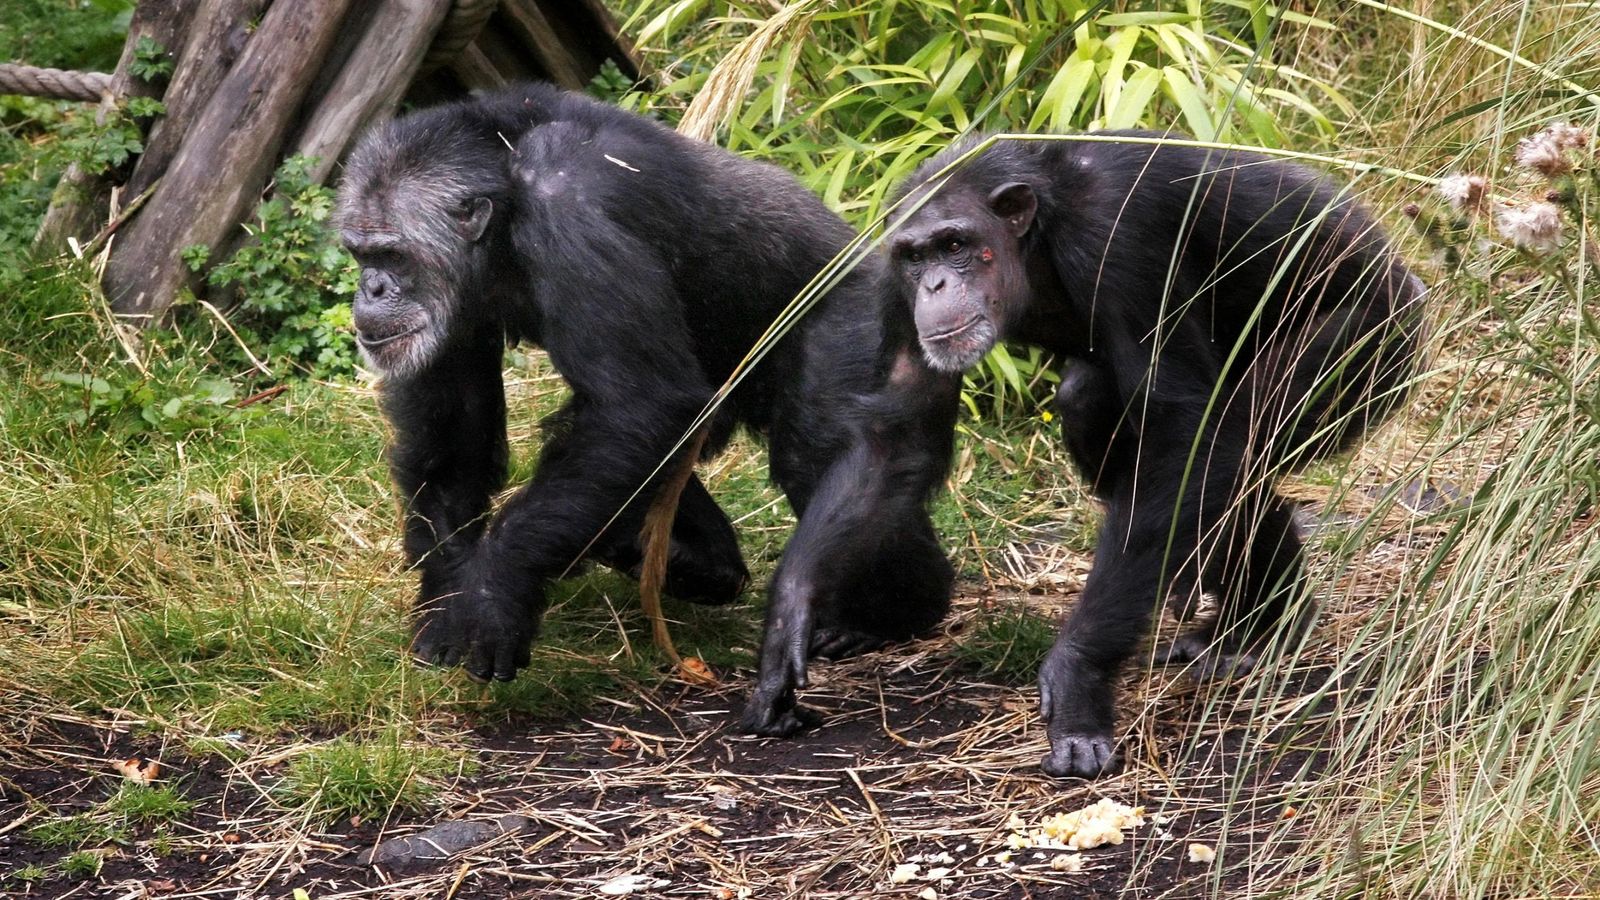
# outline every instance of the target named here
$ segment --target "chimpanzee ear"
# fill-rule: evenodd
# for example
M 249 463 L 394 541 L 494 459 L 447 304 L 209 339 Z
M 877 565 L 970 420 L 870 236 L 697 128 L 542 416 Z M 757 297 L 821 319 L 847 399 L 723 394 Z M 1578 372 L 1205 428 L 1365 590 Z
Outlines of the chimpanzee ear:
M 466 201 L 456 213 L 457 226 L 461 235 L 470 242 L 475 242 L 482 238 L 491 219 L 493 208 L 492 199 L 485 197 L 477 197 Z
M 1022 237 L 1030 227 L 1037 209 L 1037 199 L 1033 190 L 1028 184 L 1020 182 L 1010 182 L 1000 186 L 990 193 L 988 200 L 990 207 L 994 214 L 1006 221 L 1016 237 Z

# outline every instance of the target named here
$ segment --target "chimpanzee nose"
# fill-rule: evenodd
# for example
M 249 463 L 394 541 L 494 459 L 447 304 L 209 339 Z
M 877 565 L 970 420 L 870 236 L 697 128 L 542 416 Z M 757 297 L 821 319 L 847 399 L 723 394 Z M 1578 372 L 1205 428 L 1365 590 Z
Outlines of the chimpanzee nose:
M 377 269 L 368 269 L 363 273 L 362 278 L 364 292 L 372 299 L 381 301 L 388 292 L 391 286 L 391 281 L 387 274 Z
M 923 285 L 926 292 L 932 294 L 942 293 L 946 285 L 946 278 L 944 274 L 940 273 L 925 280 Z

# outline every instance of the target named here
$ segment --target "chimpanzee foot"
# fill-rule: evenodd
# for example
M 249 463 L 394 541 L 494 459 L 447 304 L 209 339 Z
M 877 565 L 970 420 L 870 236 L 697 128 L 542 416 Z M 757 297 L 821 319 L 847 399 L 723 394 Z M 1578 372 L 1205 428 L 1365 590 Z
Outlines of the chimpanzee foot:
M 1066 778 L 1073 777 L 1090 779 L 1119 772 L 1122 767 L 1120 756 L 1110 735 L 1069 734 L 1061 735 L 1052 734 L 1050 738 L 1051 746 L 1050 752 L 1041 760 L 1041 767 L 1046 774 L 1056 778 Z
M 822 717 L 815 712 L 797 704 L 792 688 L 775 697 L 768 696 L 759 686 L 747 703 L 741 718 L 740 729 L 745 733 L 765 737 L 786 738 L 818 726 Z
M 1187 633 L 1180 635 L 1169 644 L 1157 647 L 1154 653 L 1154 660 L 1157 665 L 1170 666 L 1177 665 L 1186 666 L 1191 677 L 1198 681 L 1222 680 L 1247 674 L 1258 664 L 1256 656 L 1243 650 L 1231 651 L 1207 633 Z
M 813 633 L 810 649 L 811 656 L 835 660 L 857 655 L 879 648 L 889 642 L 883 636 L 869 632 L 856 630 L 841 626 L 819 625 Z

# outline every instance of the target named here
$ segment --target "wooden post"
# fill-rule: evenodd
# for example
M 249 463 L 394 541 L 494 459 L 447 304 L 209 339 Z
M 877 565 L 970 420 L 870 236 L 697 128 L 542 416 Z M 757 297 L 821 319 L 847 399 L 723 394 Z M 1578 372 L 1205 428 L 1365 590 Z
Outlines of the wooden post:
M 87 238 L 108 220 L 112 180 L 107 173 L 90 173 L 73 163 L 62 175 L 52 195 L 51 202 L 36 234 L 34 245 L 41 249 L 59 252 L 69 237 Z M 142 0 L 135 9 L 121 56 L 97 115 L 97 123 L 103 125 L 125 98 L 132 96 L 152 96 L 157 93 L 130 71 L 141 38 L 148 38 L 170 51 L 181 41 L 192 16 L 195 0 Z
M 324 180 L 354 137 L 375 120 L 388 114 L 395 108 L 420 67 L 425 54 L 452 4 L 452 0 L 387 0 L 375 9 L 325 92 L 295 143 L 295 153 L 319 158 L 311 173 L 318 182 Z
M 277 0 L 268 10 L 237 62 L 222 80 L 191 128 L 148 204 L 115 241 L 103 283 L 114 310 L 147 324 L 164 312 L 190 276 L 179 254 L 195 243 L 215 249 L 251 211 L 276 164 L 285 133 L 335 39 L 353 0 Z
M 179 56 L 172 80 L 162 98 L 167 111 L 152 127 L 146 146 L 126 186 L 126 196 L 136 197 L 154 184 L 175 156 L 187 130 L 198 116 L 250 39 L 250 25 L 267 5 L 268 0 L 200 0 L 188 38 Z

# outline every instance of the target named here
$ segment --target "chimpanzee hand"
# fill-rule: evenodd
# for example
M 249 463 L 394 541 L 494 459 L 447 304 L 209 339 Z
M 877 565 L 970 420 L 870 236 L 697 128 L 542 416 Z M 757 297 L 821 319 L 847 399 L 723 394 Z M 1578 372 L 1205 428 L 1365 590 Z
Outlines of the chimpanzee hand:
M 1120 756 L 1112 736 L 1114 721 L 1114 688 L 1112 674 L 1098 669 L 1082 657 L 1070 643 L 1063 640 L 1056 643 L 1042 666 L 1039 677 L 1041 712 L 1046 723 L 1051 749 L 1041 762 L 1042 769 L 1053 777 L 1092 778 L 1121 770 Z
M 413 657 L 420 663 L 450 667 L 462 663 L 468 676 L 478 682 L 514 680 L 518 669 L 530 664 L 529 645 L 537 630 L 536 618 L 528 602 L 499 595 L 478 579 L 468 577 L 461 589 L 418 604 L 412 646 Z
M 796 705 L 795 691 L 807 686 L 807 663 L 814 629 L 813 612 L 803 591 L 784 588 L 781 577 L 775 583 L 768 612 L 756 687 L 748 701 L 741 720 L 741 729 L 747 733 L 769 737 L 786 737 L 819 724 L 816 714 Z

